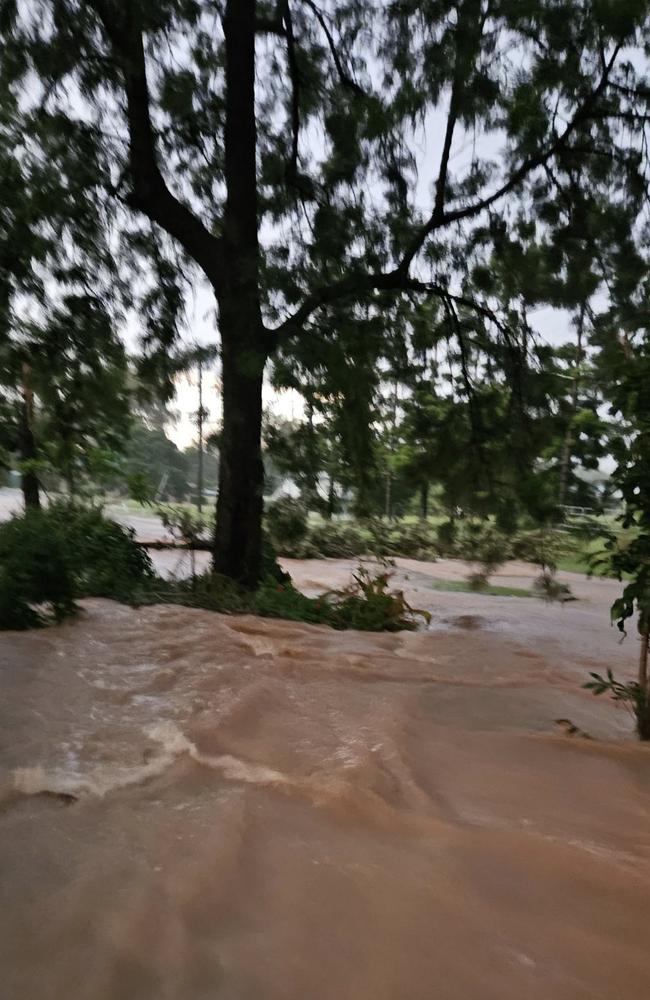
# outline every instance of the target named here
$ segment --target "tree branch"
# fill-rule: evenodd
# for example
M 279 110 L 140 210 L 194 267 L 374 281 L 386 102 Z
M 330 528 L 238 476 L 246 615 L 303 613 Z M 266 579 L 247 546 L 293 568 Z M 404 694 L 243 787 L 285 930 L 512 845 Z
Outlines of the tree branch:
M 341 59 L 334 39 L 328 27 L 326 19 L 313 0 L 302 0 L 305 4 L 312 12 L 318 21 L 325 36 L 338 74 L 342 84 L 348 89 L 360 96 L 366 96 L 365 92 L 350 75 L 346 69 Z
M 288 175 L 291 180 L 295 180 L 298 172 L 298 149 L 300 125 L 300 77 L 296 54 L 295 40 L 293 30 L 293 24 L 288 0 L 284 0 L 283 21 L 287 46 L 287 58 L 292 89 L 291 106 L 292 140 L 291 156 L 288 171 Z
M 524 179 L 536 168 L 543 165 L 566 146 L 570 138 L 582 123 L 588 119 L 594 105 L 607 87 L 611 71 L 620 50 L 620 44 L 615 47 L 610 59 L 606 63 L 598 84 L 575 112 L 564 131 L 551 145 L 535 154 L 528 157 L 496 191 L 482 199 L 467 206 L 448 212 L 437 210 L 435 206 L 429 218 L 416 234 L 400 261 L 399 268 L 407 273 L 412 261 L 423 245 L 426 239 L 436 230 L 452 223 L 476 216 L 521 184 Z
M 451 293 L 446 286 L 435 282 L 424 282 L 405 275 L 398 269 L 389 272 L 360 273 L 349 276 L 315 291 L 306 297 L 298 309 L 271 333 L 275 335 L 276 345 L 292 333 L 298 331 L 316 310 L 335 301 L 347 298 L 358 298 L 369 292 L 376 291 L 410 291 L 436 297 L 446 302 L 467 308 L 496 325 L 503 334 L 508 328 L 489 307 L 466 296 Z
M 475 0 L 467 0 L 459 12 L 455 35 L 455 54 L 452 85 L 449 108 L 441 157 L 436 185 L 434 206 L 432 216 L 438 219 L 444 217 L 444 206 L 448 174 L 449 158 L 460 105 L 463 99 L 466 80 L 462 72 L 469 66 L 473 67 L 479 42 L 483 32 L 487 11 L 481 18 L 481 4 Z
M 155 133 L 151 119 L 149 93 L 142 33 L 131 5 L 119 5 L 107 0 L 91 0 L 103 25 L 117 63 L 122 71 L 127 104 L 127 120 L 129 139 L 129 168 L 132 190 L 124 200 L 129 206 L 142 212 L 181 244 L 188 254 L 203 270 L 214 285 L 219 282 L 221 274 L 221 240 L 210 231 L 192 211 L 171 192 L 166 183 L 158 164 Z

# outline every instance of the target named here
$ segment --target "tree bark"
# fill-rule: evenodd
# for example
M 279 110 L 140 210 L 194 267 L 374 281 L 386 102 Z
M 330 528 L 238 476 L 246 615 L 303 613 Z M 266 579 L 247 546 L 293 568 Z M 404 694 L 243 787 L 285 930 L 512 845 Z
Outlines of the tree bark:
M 562 515 L 562 509 L 566 502 L 571 466 L 571 461 L 574 442 L 574 423 L 578 408 L 580 385 L 580 368 L 583 358 L 583 338 L 586 307 L 582 306 L 579 315 L 577 327 L 577 334 L 574 367 L 570 405 L 560 461 L 560 478 L 558 494 L 558 506 Z
M 429 485 L 428 481 L 423 481 L 420 488 L 420 515 L 423 520 L 428 519 L 428 507 Z
M 270 349 L 262 322 L 259 299 L 259 257 L 256 167 L 255 64 L 255 0 L 227 0 L 224 22 L 226 65 L 225 176 L 227 190 L 223 234 L 223 268 L 221 278 L 215 290 L 219 307 L 223 393 L 223 424 L 220 447 L 220 464 L 213 568 L 251 589 L 260 579 L 263 500 L 263 467 L 261 450 L 262 398 L 263 371 Z
M 23 381 L 19 436 L 19 451 L 22 462 L 31 462 L 37 459 L 37 448 L 33 430 L 33 396 L 30 384 L 30 365 L 23 364 Z M 34 470 L 28 468 L 21 472 L 21 486 L 25 509 L 40 509 L 40 490 L 38 477 Z
M 330 471 L 329 475 L 327 504 L 325 513 L 328 520 L 331 520 L 335 511 L 336 503 L 336 485 L 333 476 Z
M 648 687 L 648 658 L 650 634 L 649 630 L 650 626 L 645 619 L 642 626 L 638 674 L 638 681 L 641 694 L 641 698 L 637 710 L 637 730 L 640 739 L 645 741 L 650 740 L 650 703 Z
M 200 358 L 198 364 L 198 400 L 199 404 L 197 417 L 198 429 L 198 458 L 197 481 L 197 506 L 199 514 L 202 514 L 203 501 L 204 455 L 203 422 L 204 424 L 203 397 L 203 367 Z
M 247 587 L 253 588 L 259 581 L 260 574 L 264 476 L 261 449 L 262 403 L 262 366 L 257 365 L 257 374 L 246 369 L 247 356 L 233 344 L 232 333 L 226 334 L 222 325 L 223 424 L 220 442 L 219 492 L 218 494 L 213 566 L 216 572 L 226 575 Z

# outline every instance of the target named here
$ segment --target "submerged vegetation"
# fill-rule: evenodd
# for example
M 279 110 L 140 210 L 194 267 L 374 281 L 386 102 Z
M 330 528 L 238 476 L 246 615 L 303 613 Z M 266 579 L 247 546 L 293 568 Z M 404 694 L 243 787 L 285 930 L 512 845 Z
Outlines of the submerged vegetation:
M 391 589 L 388 569 L 373 575 L 361 566 L 348 587 L 310 598 L 298 591 L 277 564 L 270 542 L 265 544 L 265 578 L 255 591 L 242 587 L 226 577 L 211 573 L 196 575 L 192 563 L 192 574 L 188 580 L 164 580 L 155 574 L 150 559 L 143 547 L 136 542 L 133 531 L 106 517 L 100 508 L 59 502 L 44 510 L 29 511 L 0 525 L 0 629 L 24 629 L 59 622 L 77 612 L 77 601 L 83 597 L 107 597 L 130 604 L 173 603 L 227 613 L 249 613 L 331 626 L 336 629 L 351 628 L 370 631 L 410 629 L 429 620 L 428 612 L 412 608 L 399 590 Z M 190 546 L 198 540 L 196 517 L 177 518 L 169 514 L 169 523 L 178 526 Z
M 46 623 L 52 619 L 59 621 L 76 611 L 76 600 L 85 597 L 107 597 L 123 600 L 132 600 L 137 590 L 149 584 L 154 578 L 153 568 L 147 553 L 134 541 L 134 532 L 105 517 L 101 509 L 72 503 L 58 503 L 42 510 L 31 510 L 0 525 L 0 628 L 27 628 Z

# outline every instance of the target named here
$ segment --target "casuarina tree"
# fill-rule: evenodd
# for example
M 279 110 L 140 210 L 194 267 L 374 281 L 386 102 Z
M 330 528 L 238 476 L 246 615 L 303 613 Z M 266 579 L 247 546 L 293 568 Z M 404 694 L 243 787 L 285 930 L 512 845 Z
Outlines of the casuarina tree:
M 223 385 L 223 420 L 214 561 L 216 569 L 252 587 L 259 578 L 262 504 L 262 386 L 266 362 L 279 349 L 289 354 L 323 308 L 339 302 L 364 302 L 369 309 L 380 309 L 388 296 L 429 296 L 448 317 L 478 316 L 496 338 L 515 322 L 516 307 L 501 314 L 498 302 L 472 280 L 472 268 L 491 243 L 526 224 L 542 242 L 557 224 L 559 200 L 573 198 L 576 171 L 582 188 L 605 192 L 626 220 L 635 216 L 643 195 L 642 143 L 648 93 L 636 48 L 648 26 L 647 0 L 397 0 L 387 3 L 357 0 L 6 0 L 0 4 L 3 75 L 19 98 L 25 129 L 43 121 L 89 143 L 94 176 L 86 181 L 105 206 L 115 254 L 130 257 L 134 304 L 143 312 L 150 347 L 157 336 L 162 350 L 150 354 L 162 364 L 181 309 L 183 280 L 207 282 L 216 295 Z

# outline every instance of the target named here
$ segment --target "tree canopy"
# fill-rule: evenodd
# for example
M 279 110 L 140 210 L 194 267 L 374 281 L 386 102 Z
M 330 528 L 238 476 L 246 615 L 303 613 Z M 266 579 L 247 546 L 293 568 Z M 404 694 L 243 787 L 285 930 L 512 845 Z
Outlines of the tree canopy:
M 327 370 L 346 408 L 369 409 L 373 374 L 452 342 L 454 375 L 464 386 L 468 435 L 477 455 L 481 437 L 472 363 L 492 377 L 493 414 L 534 423 L 540 380 L 532 375 L 530 309 L 544 302 L 578 313 L 604 293 L 617 323 L 639 309 L 647 269 L 642 242 L 648 178 L 647 0 L 402 0 L 379 4 L 366 0 L 36 0 L 28 5 L 6 0 L 0 6 L 2 77 L 9 127 L 33 143 L 59 145 L 61 183 L 47 200 L 66 216 L 67 198 L 75 205 L 75 223 L 57 243 L 68 253 L 84 252 L 75 280 L 90 280 L 139 315 L 149 370 L 164 378 L 188 286 L 206 282 L 217 300 L 224 403 L 214 567 L 251 586 L 259 577 L 262 503 L 262 381 L 267 362 Z M 93 222 L 88 237 L 76 215 Z M 43 261 L 53 267 L 56 255 L 46 248 Z M 364 426 L 356 409 L 355 432 Z

